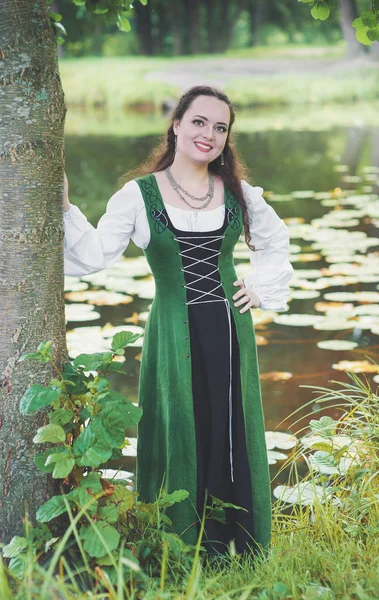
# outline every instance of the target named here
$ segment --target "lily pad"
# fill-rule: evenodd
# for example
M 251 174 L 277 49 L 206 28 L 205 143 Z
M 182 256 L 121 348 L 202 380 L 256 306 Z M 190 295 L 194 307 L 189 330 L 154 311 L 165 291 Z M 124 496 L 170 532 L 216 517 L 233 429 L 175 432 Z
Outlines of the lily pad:
M 321 501 L 327 497 L 327 490 L 321 486 L 313 484 L 312 482 L 302 482 L 295 486 L 280 485 L 275 487 L 273 491 L 274 497 L 281 500 L 283 502 L 291 504 L 312 505 L 317 500 Z
M 271 431 L 266 431 L 265 434 L 267 449 L 271 450 L 274 448 L 278 448 L 286 450 L 290 449 L 296 446 L 298 442 L 298 438 L 291 434 L 283 432 Z
M 89 290 L 85 291 L 76 291 L 65 293 L 65 299 L 74 302 L 88 302 L 93 305 L 98 306 L 116 306 L 133 302 L 133 297 L 120 293 L 103 290 Z
M 285 460 L 288 458 L 286 454 L 271 450 L 268 450 L 267 454 L 268 456 L 268 460 L 269 464 L 276 464 L 278 460 Z
M 273 321 L 278 324 L 289 326 L 313 326 L 319 321 L 324 319 L 324 317 L 319 315 L 297 314 L 281 314 L 274 317 Z
M 65 276 L 64 281 L 64 291 L 81 291 L 85 290 L 89 287 L 87 283 L 83 281 L 81 281 L 79 277 L 69 276 Z
M 328 350 L 337 351 L 347 350 L 351 350 L 357 347 L 358 343 L 346 340 L 325 340 L 317 343 L 317 347 Z
M 66 320 L 69 322 L 80 322 L 98 320 L 101 316 L 99 312 L 95 311 L 93 305 L 83 304 L 70 304 L 65 306 L 65 310 Z
M 312 299 L 317 297 L 320 296 L 320 292 L 316 290 L 303 290 L 299 289 L 301 290 L 293 290 L 290 297 L 293 299 Z
M 296 199 L 306 199 L 313 198 L 315 194 L 315 191 L 313 190 L 302 190 L 298 191 L 293 191 L 292 193 L 292 197 Z
M 332 368 L 336 370 L 347 372 L 360 373 L 379 373 L 379 366 L 367 360 L 363 360 L 361 361 L 339 361 L 338 363 L 332 364 Z
M 342 318 L 338 319 L 334 317 L 329 318 L 323 318 L 318 322 L 313 325 L 314 329 L 318 330 L 327 331 L 335 331 L 349 329 L 354 329 L 355 323 Z

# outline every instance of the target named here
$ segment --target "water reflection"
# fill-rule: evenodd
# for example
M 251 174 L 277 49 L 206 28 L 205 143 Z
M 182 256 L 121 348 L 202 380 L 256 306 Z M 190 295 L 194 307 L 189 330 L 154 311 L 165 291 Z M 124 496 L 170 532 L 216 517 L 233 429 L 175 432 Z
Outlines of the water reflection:
M 348 380 L 347 375 L 336 366 L 343 361 L 354 361 L 349 367 L 368 369 L 367 360 L 378 361 L 379 335 L 379 248 L 378 237 L 379 215 L 379 128 L 350 127 L 318 132 L 271 131 L 238 135 L 238 148 L 252 174 L 250 182 L 264 187 L 267 200 L 287 223 L 291 233 L 291 260 L 295 269 L 289 313 L 280 315 L 266 311 L 254 311 L 267 430 L 273 430 L 292 412 L 313 399 L 316 393 L 300 385 L 330 386 L 332 380 Z M 105 350 L 115 326 L 143 328 L 154 293 L 154 285 L 140 250 L 131 244 L 124 256 L 112 269 L 79 279 L 67 278 L 68 343 L 73 355 L 87 351 Z M 71 201 L 79 205 L 94 225 L 100 218 L 120 176 L 144 160 L 158 139 L 154 136 L 136 138 L 97 136 L 86 137 L 68 136 L 66 140 L 66 170 L 69 175 Z M 137 403 L 140 346 L 128 349 L 125 360 L 125 375 L 113 374 L 112 378 L 118 389 Z M 241 241 L 235 257 L 239 277 L 249 268 L 246 248 Z M 354 348 L 338 351 L 316 345 L 327 340 L 355 342 Z M 306 422 L 290 427 L 294 418 L 281 424 L 278 429 L 294 432 Z M 354 293 L 349 297 L 327 297 L 338 292 Z M 371 296 L 353 295 L 362 291 L 377 292 Z M 366 376 L 371 382 L 375 375 L 372 371 Z M 129 469 L 135 459 L 128 457 Z M 307 410 L 317 411 L 317 404 Z M 304 323 L 307 314 L 312 322 Z

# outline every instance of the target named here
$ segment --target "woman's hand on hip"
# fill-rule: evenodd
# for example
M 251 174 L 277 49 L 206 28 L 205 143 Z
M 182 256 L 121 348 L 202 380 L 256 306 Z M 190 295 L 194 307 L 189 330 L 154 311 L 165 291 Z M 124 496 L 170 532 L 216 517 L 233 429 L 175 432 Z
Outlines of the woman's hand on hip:
M 232 284 L 241 288 L 233 296 L 234 303 L 235 307 L 239 306 L 244 305 L 242 309 L 238 312 L 242 313 L 246 312 L 249 308 L 258 308 L 261 303 L 259 298 L 256 293 L 252 291 L 245 288 L 243 280 L 237 280 Z

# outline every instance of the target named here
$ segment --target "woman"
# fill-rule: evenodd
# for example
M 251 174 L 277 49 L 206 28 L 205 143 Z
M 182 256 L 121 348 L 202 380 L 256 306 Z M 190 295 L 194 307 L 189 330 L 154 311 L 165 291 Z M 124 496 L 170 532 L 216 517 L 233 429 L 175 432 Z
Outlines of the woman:
M 139 402 L 144 414 L 138 426 L 136 487 L 140 500 L 153 503 L 163 482 L 168 494 L 180 488 L 189 490 L 189 498 L 167 509 L 175 530 L 188 543 L 196 543 L 204 504 L 211 504 L 212 496 L 242 508 L 227 507 L 223 519 L 206 519 L 203 543 L 209 554 L 227 552 L 229 541 L 234 540 L 237 553 L 269 547 L 271 526 L 270 487 L 256 346 L 250 308 L 286 310 L 292 267 L 288 260 L 289 235 L 284 223 L 262 197 L 263 188 L 250 186 L 243 178 L 244 172 L 229 138 L 235 117 L 231 102 L 222 92 L 207 86 L 196 86 L 185 93 L 176 107 L 165 140 L 144 166 L 143 175 L 129 181 L 109 199 L 106 212 L 94 230 L 78 207 L 69 205 L 66 179 L 65 218 L 65 273 L 71 275 L 89 274 L 110 267 L 125 250 L 130 240 L 143 249 L 155 279 L 156 294 L 145 330 L 140 376 Z M 250 249 L 252 272 L 244 281 L 236 279 L 232 251 L 242 232 Z

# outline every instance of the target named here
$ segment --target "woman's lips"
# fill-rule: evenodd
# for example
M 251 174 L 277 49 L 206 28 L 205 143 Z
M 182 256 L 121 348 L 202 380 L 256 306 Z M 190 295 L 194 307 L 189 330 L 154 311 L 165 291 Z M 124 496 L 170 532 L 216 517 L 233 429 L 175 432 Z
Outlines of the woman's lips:
M 209 152 L 212 148 L 212 146 L 205 144 L 195 142 L 195 146 L 202 152 Z

